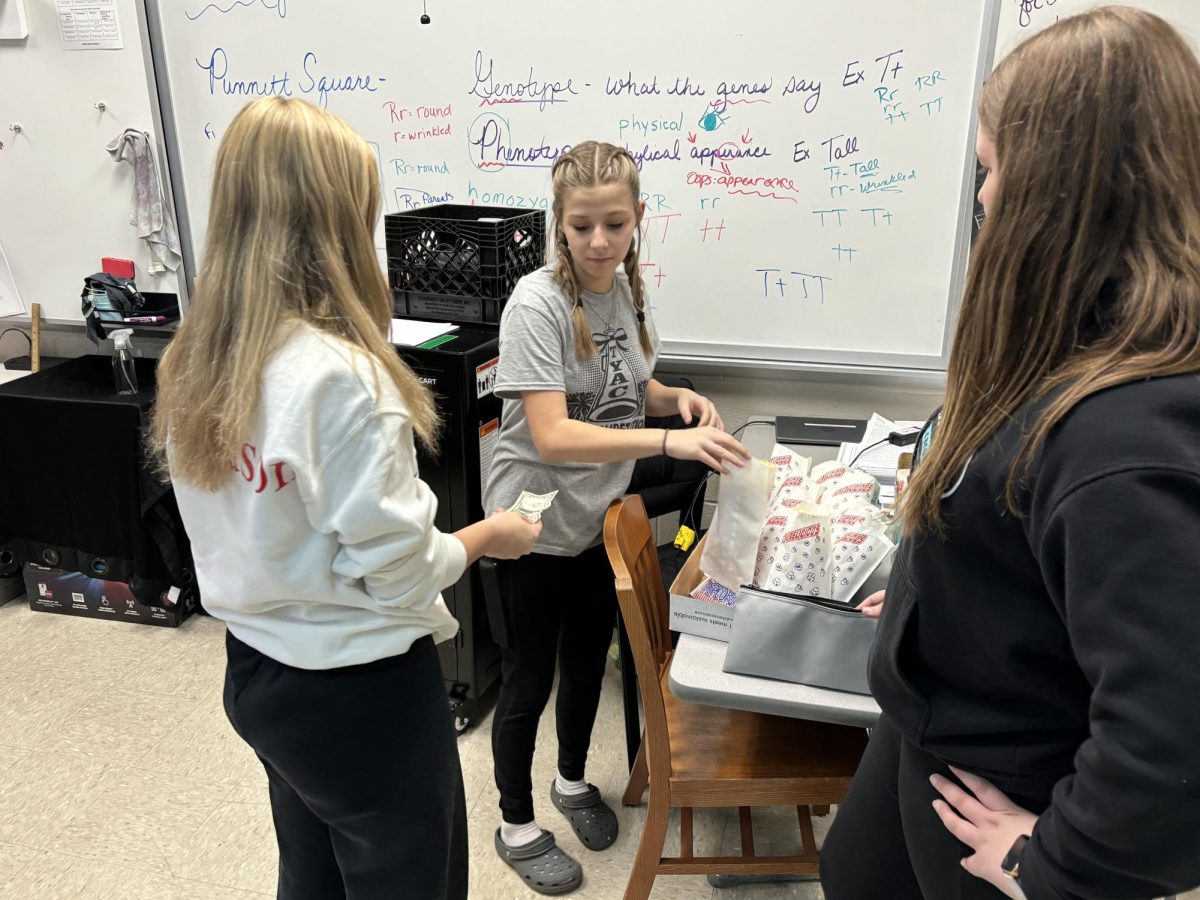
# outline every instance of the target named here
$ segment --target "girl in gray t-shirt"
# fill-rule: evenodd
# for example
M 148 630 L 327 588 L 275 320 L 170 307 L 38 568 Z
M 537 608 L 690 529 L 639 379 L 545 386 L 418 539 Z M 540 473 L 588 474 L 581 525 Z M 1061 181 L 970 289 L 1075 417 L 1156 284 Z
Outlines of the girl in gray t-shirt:
M 600 537 L 607 505 L 626 492 L 636 459 L 661 455 L 700 462 L 719 472 L 750 458 L 747 450 L 726 432 L 712 402 L 691 390 L 666 387 L 651 377 L 660 342 L 648 312 L 635 238 L 643 211 L 637 165 L 625 148 L 589 141 L 560 156 L 552 167 L 555 261 L 520 280 L 502 316 L 496 393 L 504 402 L 501 428 L 484 497 L 485 509 L 510 508 L 522 492 L 559 492 L 542 516 L 543 531 L 530 557 L 497 563 L 504 621 L 492 624 L 503 649 L 503 680 L 493 722 L 493 752 L 503 820 L 495 839 L 497 851 L 535 891 L 565 893 L 582 883 L 582 870 L 534 820 L 531 773 L 538 722 L 551 691 L 558 653 L 560 679 L 556 706 L 558 773 L 549 796 L 588 849 L 604 850 L 617 838 L 617 817 L 583 776 L 616 609 L 613 579 Z M 692 428 L 670 431 L 644 428 L 646 416 L 680 415 Z

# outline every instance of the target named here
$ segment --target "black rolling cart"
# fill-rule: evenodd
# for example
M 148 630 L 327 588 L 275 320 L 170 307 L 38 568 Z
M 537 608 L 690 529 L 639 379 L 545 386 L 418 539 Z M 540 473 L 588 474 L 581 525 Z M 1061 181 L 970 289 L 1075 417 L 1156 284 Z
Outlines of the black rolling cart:
M 482 518 L 482 487 L 490 466 L 491 451 L 498 436 L 501 401 L 491 392 L 498 360 L 498 336 L 496 330 L 463 325 L 451 340 L 434 348 L 398 347 L 398 352 L 435 394 L 443 423 L 440 451 L 436 457 L 418 450 L 419 472 L 438 498 L 437 528 L 450 533 Z M 480 566 L 470 566 L 461 579 L 443 593 L 443 599 L 462 627 L 454 639 L 438 645 L 439 653 L 458 731 L 464 730 L 476 718 L 481 701 L 500 676 L 500 655 L 488 624 Z
M 460 326 L 444 342 L 396 349 L 435 394 L 444 424 L 440 453 L 435 457 L 418 452 L 419 472 L 438 497 L 437 528 L 449 532 L 483 519 L 482 491 L 499 431 L 501 402 L 493 393 L 498 361 L 498 325 L 503 307 L 520 277 L 539 268 L 544 262 L 545 215 L 542 211 L 446 204 L 385 216 L 385 233 L 389 284 L 397 317 L 455 323 Z M 486 595 L 490 572 L 485 564 L 473 566 L 442 596 L 462 627 L 454 640 L 438 645 L 445 682 L 459 733 L 477 720 L 500 676 L 500 653 L 488 623 Z

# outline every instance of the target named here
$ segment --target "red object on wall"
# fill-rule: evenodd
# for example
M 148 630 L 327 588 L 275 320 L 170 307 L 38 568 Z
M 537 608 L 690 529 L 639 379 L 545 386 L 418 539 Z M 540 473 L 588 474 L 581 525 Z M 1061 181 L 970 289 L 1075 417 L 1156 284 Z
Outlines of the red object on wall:
M 132 260 L 106 257 L 102 259 L 102 271 L 107 274 L 117 277 L 133 280 L 135 272 L 134 263 Z

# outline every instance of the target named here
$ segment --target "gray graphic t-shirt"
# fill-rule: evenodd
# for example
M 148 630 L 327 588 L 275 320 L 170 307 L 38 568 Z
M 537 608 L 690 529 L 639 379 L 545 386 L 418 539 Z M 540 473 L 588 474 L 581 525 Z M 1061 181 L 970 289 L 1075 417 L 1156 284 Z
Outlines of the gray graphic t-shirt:
M 546 267 L 521 279 L 504 311 L 500 327 L 500 358 L 495 392 L 503 401 L 501 428 L 484 497 L 485 511 L 511 507 L 523 489 L 535 493 L 560 492 L 542 519 L 544 527 L 534 552 L 564 556 L 574 556 L 600 540 L 607 505 L 626 491 L 635 461 L 600 463 L 548 462 L 541 460 L 534 445 L 521 398 L 522 391 L 563 391 L 569 417 L 602 427 L 644 428 L 646 387 L 653 370 L 654 358 L 647 359 L 642 352 L 628 279 L 619 269 L 612 292 L 603 296 L 584 291 L 584 304 L 599 353 L 585 360 L 575 353 L 570 302 Z M 646 321 L 657 355 L 658 339 L 648 312 Z

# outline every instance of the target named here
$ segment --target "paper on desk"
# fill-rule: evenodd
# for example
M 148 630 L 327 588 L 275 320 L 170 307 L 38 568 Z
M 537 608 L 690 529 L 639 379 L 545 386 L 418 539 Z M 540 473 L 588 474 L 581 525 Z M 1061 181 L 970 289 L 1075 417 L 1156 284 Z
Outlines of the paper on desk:
M 884 486 L 893 486 L 900 455 L 911 447 L 896 446 L 885 442 L 858 455 L 864 449 L 879 441 L 885 441 L 892 431 L 918 431 L 924 423 L 919 421 L 892 421 L 874 412 L 867 425 L 862 441 L 858 444 L 842 443 L 837 460 L 846 466 L 857 457 L 854 467 L 869 474 L 881 483 L 881 493 Z
M 2 246 L 0 244 L 0 317 L 25 314 L 27 310 L 20 295 Z
M 403 346 L 415 346 L 444 334 L 457 330 L 459 326 L 451 323 L 435 323 L 393 318 L 391 322 L 391 343 Z
M 31 374 L 29 370 L 12 370 L 4 368 L 0 368 L 0 384 L 2 384 L 13 381 Z

